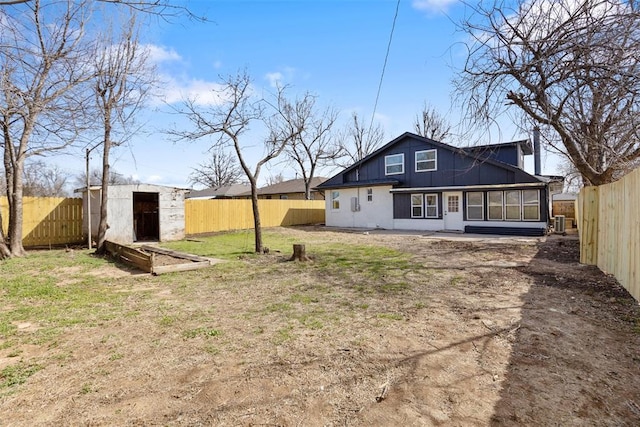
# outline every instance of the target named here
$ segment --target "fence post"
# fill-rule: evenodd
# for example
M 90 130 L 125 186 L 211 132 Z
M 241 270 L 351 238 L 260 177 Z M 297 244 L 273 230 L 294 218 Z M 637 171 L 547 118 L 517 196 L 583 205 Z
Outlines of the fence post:
M 579 198 L 580 222 L 579 226 L 580 234 L 580 262 L 589 265 L 597 265 L 598 243 L 599 188 L 594 186 L 584 187 L 580 192 Z

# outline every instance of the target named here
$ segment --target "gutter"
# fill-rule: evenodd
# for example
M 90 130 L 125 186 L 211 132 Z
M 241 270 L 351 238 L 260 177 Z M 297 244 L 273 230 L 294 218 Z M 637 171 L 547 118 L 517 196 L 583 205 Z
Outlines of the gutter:
M 482 185 L 460 186 L 438 187 L 423 187 L 403 188 L 391 189 L 390 192 L 393 193 L 421 192 L 436 191 L 453 191 L 472 190 L 493 189 L 516 188 L 528 187 L 535 188 L 542 188 L 546 187 L 546 183 L 539 182 L 537 183 L 504 184 Z

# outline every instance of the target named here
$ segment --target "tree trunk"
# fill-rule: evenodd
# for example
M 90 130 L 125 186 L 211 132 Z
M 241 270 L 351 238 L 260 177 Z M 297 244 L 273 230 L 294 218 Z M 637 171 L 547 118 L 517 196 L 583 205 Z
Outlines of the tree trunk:
M 16 159 L 12 172 L 11 193 L 9 199 L 9 225 L 8 229 L 9 249 L 12 256 L 24 256 L 26 253 L 22 244 L 23 206 L 23 193 L 22 178 L 24 163 L 24 159 Z
M 255 250 L 256 253 L 262 253 L 262 242 L 261 223 L 259 210 L 258 203 L 257 186 L 255 180 L 251 180 L 251 194 L 252 206 L 254 221 Z
M 101 189 L 101 198 L 100 217 L 98 230 L 97 245 L 96 253 L 101 255 L 106 253 L 105 240 L 106 242 L 106 233 L 108 226 L 108 190 L 110 174 L 109 157 L 111 145 L 110 135 L 111 129 L 110 117 L 110 112 L 108 109 L 105 113 L 105 124 L 103 148 L 103 155 Z
M 290 257 L 290 261 L 309 261 L 310 259 L 306 254 L 306 248 L 304 244 L 293 244 L 293 254 L 291 258 Z
M 4 259 L 9 258 L 11 257 L 11 253 L 9 248 L 6 243 L 6 240 L 4 232 L 1 225 L 2 223 L 2 216 L 0 212 L 0 260 Z

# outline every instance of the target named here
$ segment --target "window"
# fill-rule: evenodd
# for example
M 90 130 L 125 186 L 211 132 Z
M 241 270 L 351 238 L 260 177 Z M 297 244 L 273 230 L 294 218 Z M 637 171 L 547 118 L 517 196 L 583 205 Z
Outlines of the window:
M 404 154 L 400 153 L 402 154 L 397 154 L 385 156 L 385 175 L 404 174 Z
M 415 161 L 416 165 L 415 168 L 416 172 L 434 171 L 437 170 L 437 152 L 434 148 L 433 150 L 417 151 L 415 154 Z
M 288 199 L 288 195 L 280 195 L 280 200 L 286 200 Z
M 503 191 L 489 191 L 488 194 L 488 220 L 503 220 Z
M 484 218 L 483 211 L 484 213 L 484 194 L 481 192 L 468 192 L 467 195 L 467 220 L 483 220 Z
M 340 207 L 340 202 L 339 197 L 340 199 L 340 195 L 339 191 L 332 191 L 331 194 L 331 205 L 333 210 L 338 210 Z
M 450 195 L 448 196 L 447 197 L 447 212 L 455 213 L 459 212 L 459 197 L 456 195 Z
M 521 220 L 521 209 L 520 190 L 513 190 L 504 192 L 505 206 L 505 220 L 514 220 L 518 221 Z
M 433 194 L 427 194 L 426 196 L 425 194 L 426 213 L 426 217 L 429 218 L 437 218 L 438 216 L 438 200 L 437 195 Z
M 372 188 L 368 188 L 367 191 L 367 200 L 368 202 L 372 202 L 373 200 L 373 190 Z
M 523 212 L 523 220 L 539 220 L 540 216 L 539 201 L 539 190 L 523 190 L 522 194 Z
M 412 194 L 411 197 L 411 217 L 414 218 L 422 218 L 423 216 L 423 195 L 421 194 Z

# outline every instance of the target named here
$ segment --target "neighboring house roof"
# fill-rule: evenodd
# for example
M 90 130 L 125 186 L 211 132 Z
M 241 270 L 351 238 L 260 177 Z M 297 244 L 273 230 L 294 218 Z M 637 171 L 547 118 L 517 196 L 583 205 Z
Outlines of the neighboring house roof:
M 299 178 L 297 179 L 293 179 L 270 185 L 265 186 L 258 189 L 258 195 L 292 194 L 293 193 L 305 193 L 305 188 L 304 179 Z M 310 188 L 314 191 L 319 191 L 314 188 L 328 179 L 325 177 L 314 177 L 311 179 Z M 249 192 L 242 195 L 250 195 L 250 190 Z
M 251 187 L 247 184 L 232 184 L 230 185 L 220 186 L 197 191 L 192 191 L 185 197 L 192 199 L 203 199 L 226 198 L 236 197 L 241 195 L 247 192 Z
M 397 187 L 395 191 L 410 190 L 414 183 L 400 181 L 401 176 L 395 177 L 387 177 L 383 174 L 376 177 L 371 176 L 358 179 L 346 178 L 354 175 L 358 176 L 360 169 L 364 170 L 366 165 L 380 156 L 392 153 L 395 146 L 409 142 L 417 148 L 423 145 L 444 150 L 467 159 L 470 165 L 490 165 L 501 170 L 513 173 L 515 182 L 533 185 L 545 185 L 547 179 L 529 174 L 522 169 L 514 165 L 490 158 L 483 154 L 490 146 L 480 146 L 474 148 L 483 148 L 479 151 L 460 148 L 414 134 L 406 131 L 401 135 L 323 183 L 316 187 L 322 190 L 326 189 L 378 185 L 390 185 Z M 528 141 L 524 140 L 495 145 L 505 147 L 511 145 L 523 144 Z

